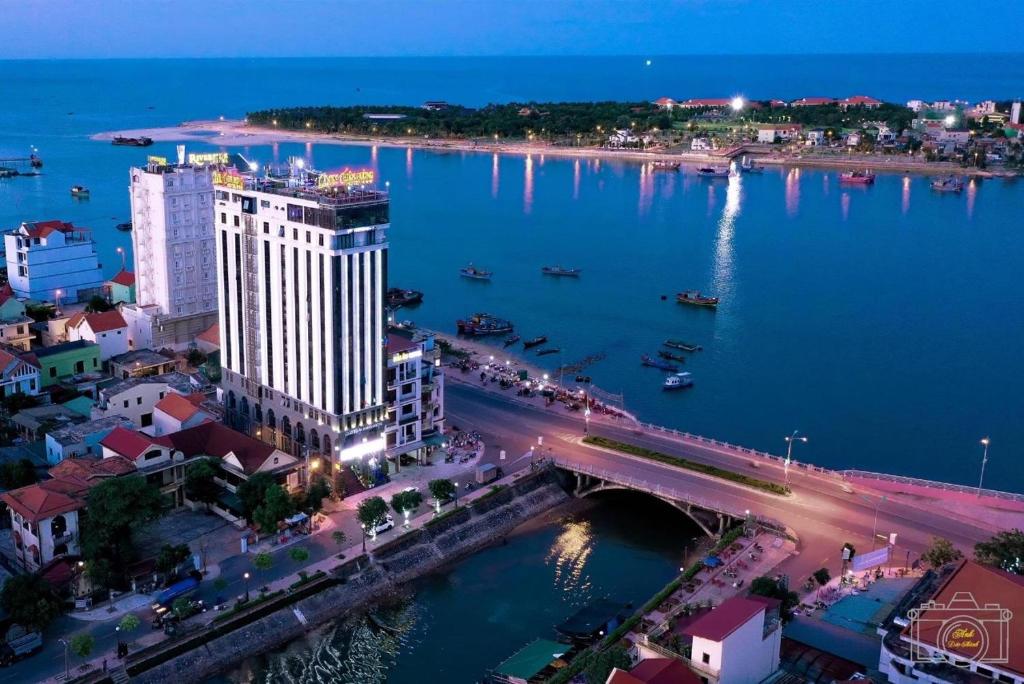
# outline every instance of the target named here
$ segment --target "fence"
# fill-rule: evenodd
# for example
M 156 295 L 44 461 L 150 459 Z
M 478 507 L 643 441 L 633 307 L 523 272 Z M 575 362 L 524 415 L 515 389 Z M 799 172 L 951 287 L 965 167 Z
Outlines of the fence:
M 844 470 L 842 474 L 844 478 L 855 478 L 890 482 L 912 486 L 932 488 L 957 493 L 975 495 L 979 494 L 979 487 L 934 481 L 912 477 L 856 470 Z M 1003 500 L 1024 503 L 1024 494 L 987 489 L 980 489 L 980 496 L 1002 499 Z

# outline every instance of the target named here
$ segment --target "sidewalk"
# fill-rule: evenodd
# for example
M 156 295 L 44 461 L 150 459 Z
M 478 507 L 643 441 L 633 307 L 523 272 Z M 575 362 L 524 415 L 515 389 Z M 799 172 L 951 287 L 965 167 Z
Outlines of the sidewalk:
M 130 593 L 118 597 L 113 603 L 83 611 L 71 611 L 68 616 L 78 620 L 96 622 L 109 621 L 119 619 L 125 615 L 150 605 L 154 599 L 151 595 L 135 593 Z

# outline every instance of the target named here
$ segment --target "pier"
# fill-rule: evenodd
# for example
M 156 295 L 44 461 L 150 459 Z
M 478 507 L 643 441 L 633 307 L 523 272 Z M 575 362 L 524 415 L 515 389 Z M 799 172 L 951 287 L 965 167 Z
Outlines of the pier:
M 43 164 L 42 159 L 33 153 L 26 157 L 20 157 L 0 158 L 0 178 L 8 178 L 23 175 L 39 175 L 39 170 Z

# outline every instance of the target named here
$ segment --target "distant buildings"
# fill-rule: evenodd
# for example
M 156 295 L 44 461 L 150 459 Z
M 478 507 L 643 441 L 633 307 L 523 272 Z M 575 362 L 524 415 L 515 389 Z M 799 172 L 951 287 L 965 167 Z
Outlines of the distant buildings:
M 805 97 L 792 101 L 789 106 L 794 107 L 817 106 L 833 105 L 838 102 L 834 98 L 820 97 Z
M 30 327 L 34 320 L 27 316 L 24 301 L 17 298 L 9 284 L 5 284 L 0 289 L 0 343 L 26 352 L 30 347 L 33 336 Z
M 106 287 L 109 301 L 114 304 L 133 304 L 136 300 L 136 279 L 134 273 L 126 270 L 122 270 L 106 283 Z
M 67 425 L 50 431 L 46 434 L 46 460 L 51 465 L 56 465 L 69 457 L 99 456 L 102 451 L 99 447 L 100 441 L 116 427 L 134 429 L 135 425 L 126 416 L 115 414 L 94 420 Z
M 74 227 L 71 223 L 55 221 L 27 222 L 4 235 L 9 283 L 16 296 L 42 301 L 60 300 L 66 302 L 88 301 L 92 296 L 102 296 L 104 281 L 92 238 L 88 230 Z
M 0 398 L 15 394 L 36 395 L 41 387 L 40 368 L 30 361 L 16 356 L 6 349 L 0 348 Z
M 779 142 L 783 143 L 788 142 L 799 137 L 802 128 L 802 124 L 758 124 L 757 127 L 758 134 L 757 141 L 761 143 L 774 143 Z

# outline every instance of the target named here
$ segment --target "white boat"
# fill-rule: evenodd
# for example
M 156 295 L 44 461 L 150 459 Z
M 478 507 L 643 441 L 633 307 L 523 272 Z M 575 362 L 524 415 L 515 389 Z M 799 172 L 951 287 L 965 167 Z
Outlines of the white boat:
M 941 192 L 953 192 L 960 193 L 963 189 L 963 183 L 962 179 L 952 175 L 948 177 L 934 180 L 931 184 L 931 189 Z
M 684 372 L 675 373 L 667 377 L 663 384 L 663 389 L 668 390 L 682 389 L 692 386 L 693 382 L 691 372 Z
M 467 267 L 460 269 L 460 275 L 469 279 L 484 280 L 491 280 L 492 272 L 477 268 L 471 263 Z

